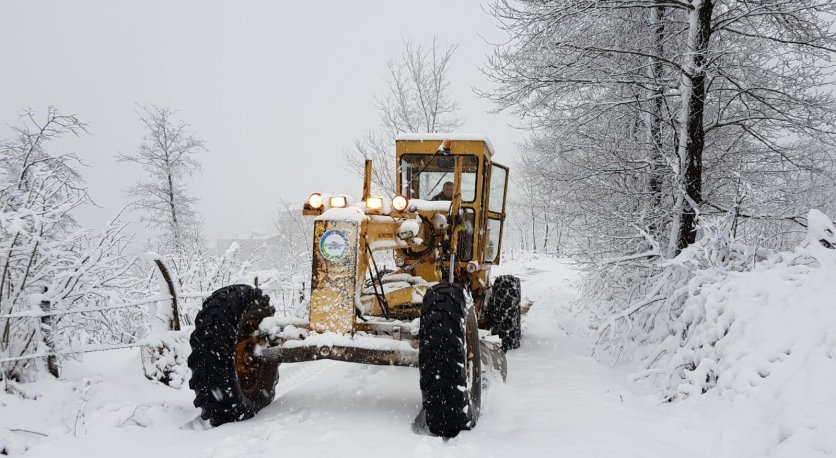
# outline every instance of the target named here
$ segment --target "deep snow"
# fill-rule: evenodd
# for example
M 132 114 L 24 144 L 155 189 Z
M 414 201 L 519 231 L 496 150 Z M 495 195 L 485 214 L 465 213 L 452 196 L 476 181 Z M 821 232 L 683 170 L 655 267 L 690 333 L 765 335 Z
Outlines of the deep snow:
M 720 396 L 665 405 L 650 387 L 630 382 L 630 364 L 614 368 L 598 362 L 589 355 L 594 336 L 587 328 L 587 317 L 572 309 L 577 274 L 569 265 L 548 259 L 505 264 L 498 273 L 517 273 L 523 278 L 523 296 L 534 303 L 524 319 L 523 347 L 508 354 L 509 375 L 506 383 L 493 382 L 483 395 L 483 413 L 476 428 L 450 440 L 413 434 L 410 426 L 421 405 L 417 369 L 367 366 L 327 361 L 282 365 L 276 401 L 249 421 L 208 429 L 191 420 L 197 416 L 189 389 L 176 390 L 144 379 L 137 349 L 86 355 L 84 362 L 68 364 L 62 381 L 46 381 L 21 386 L 31 400 L 0 393 L 0 444 L 31 457 L 76 456 L 164 457 L 301 456 L 492 456 L 651 457 L 764 456 L 764 450 L 752 425 L 738 425 L 735 420 L 760 411 L 750 409 L 741 414 L 731 409 L 736 405 Z

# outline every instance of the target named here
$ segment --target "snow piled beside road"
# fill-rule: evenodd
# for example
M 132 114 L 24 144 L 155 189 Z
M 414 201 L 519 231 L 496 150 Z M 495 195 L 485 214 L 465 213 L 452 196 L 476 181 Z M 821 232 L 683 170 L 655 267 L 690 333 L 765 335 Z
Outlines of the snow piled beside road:
M 722 305 L 736 314 L 717 366 L 723 368 L 717 388 L 675 403 L 661 403 L 659 392 L 631 381 L 632 364 L 611 367 L 594 360 L 589 353 L 596 336 L 588 327 L 588 316 L 572 306 L 577 294 L 574 284 L 578 275 L 567 262 L 544 258 L 506 263 L 496 273 L 515 273 L 522 278 L 524 300 L 533 303 L 525 318 L 522 347 L 508 354 L 509 373 L 507 384 L 493 383 L 483 392 L 483 413 L 476 428 L 450 440 L 413 434 L 410 427 L 422 404 L 416 369 L 368 366 L 328 361 L 282 365 L 276 400 L 249 421 L 208 429 L 193 420 L 197 415 L 189 389 L 176 390 L 145 380 L 135 349 L 88 355 L 84 362 L 67 366 L 63 379 L 18 386 L 26 396 L 0 394 L 0 450 L 32 457 L 161 456 L 195 457 L 280 456 L 470 456 L 673 457 L 827 456 L 833 454 L 834 397 L 832 364 L 833 308 L 825 299 L 836 297 L 836 271 L 806 267 L 771 269 L 733 276 L 717 288 L 728 293 Z M 739 385 L 753 374 L 746 367 L 769 369 L 767 378 L 754 373 L 753 384 Z
M 836 251 L 823 248 L 816 239 L 808 242 L 794 252 L 776 254 L 745 272 L 728 272 L 722 280 L 703 286 L 687 302 L 682 317 L 686 339 L 668 365 L 697 363 L 685 372 L 687 380 L 677 387 L 679 397 L 688 397 L 680 404 L 708 415 L 722 413 L 718 420 L 719 434 L 716 451 L 728 457 L 742 452 L 749 456 L 780 456 L 784 457 L 836 456 L 836 286 Z

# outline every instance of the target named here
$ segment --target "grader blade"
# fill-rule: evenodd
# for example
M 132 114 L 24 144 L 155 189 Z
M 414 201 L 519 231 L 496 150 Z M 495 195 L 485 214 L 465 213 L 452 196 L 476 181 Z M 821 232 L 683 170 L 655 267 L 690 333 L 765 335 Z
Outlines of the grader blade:
M 483 372 L 483 379 L 487 372 L 500 376 L 503 383 L 507 378 L 507 362 L 505 353 L 501 347 L 501 342 L 497 342 L 497 336 L 487 336 L 480 339 L 480 349 L 481 361 Z
M 429 430 L 426 420 L 426 411 L 422 408 L 416 417 L 413 421 L 411 427 L 412 432 L 417 435 L 434 436 Z

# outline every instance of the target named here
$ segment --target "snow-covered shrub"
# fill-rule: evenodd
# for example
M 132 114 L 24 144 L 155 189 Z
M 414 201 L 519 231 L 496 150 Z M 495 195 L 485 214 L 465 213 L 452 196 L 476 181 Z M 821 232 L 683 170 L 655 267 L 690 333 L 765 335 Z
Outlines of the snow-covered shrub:
M 722 226 L 706 227 L 703 239 L 663 266 L 638 288 L 635 300 L 624 309 L 612 313 L 602 324 L 599 350 L 608 349 L 617 354 L 622 351 L 641 365 L 635 379 L 649 381 L 659 390 L 665 400 L 691 402 L 709 397 L 722 400 L 735 412 L 733 422 L 746 424 L 751 433 L 760 438 L 753 455 L 807 456 L 814 451 L 836 451 L 836 427 L 832 423 L 832 412 L 836 407 L 836 392 L 831 388 L 836 375 L 836 254 L 831 241 L 834 235 L 832 222 L 820 212 L 813 210 L 808 215 L 807 239 L 791 252 L 764 253 L 736 244 Z
M 832 258 L 832 252 L 826 251 L 822 251 L 820 247 L 828 249 L 836 249 L 836 228 L 831 220 L 823 213 L 815 209 L 811 209 L 808 214 L 807 219 L 808 228 L 805 246 L 810 254 L 818 253 L 822 255 L 826 258 Z
M 663 334 L 655 332 L 645 346 L 637 349 L 635 356 L 642 361 L 643 371 L 639 376 L 652 378 L 670 400 L 704 393 L 713 388 L 746 392 L 773 373 L 775 365 L 791 359 L 793 351 L 801 351 L 804 361 L 818 350 L 828 355 L 833 351 L 836 338 L 826 332 L 827 323 L 836 327 L 836 307 L 827 306 L 836 291 L 836 287 L 829 287 L 836 275 L 836 251 L 828 241 L 834 238 L 833 226 L 828 217 L 812 209 L 808 218 L 808 239 L 792 252 L 775 253 L 757 263 L 744 250 L 735 255 L 734 244 L 715 244 L 711 250 L 704 244 L 695 245 L 678 257 L 675 261 L 703 259 L 710 262 L 694 265 L 680 312 L 668 315 L 669 325 Z M 832 289 L 830 296 L 816 293 Z
M 166 257 L 155 253 L 149 253 L 149 269 L 157 270 L 153 263 L 157 261 L 162 262 L 171 278 L 177 299 L 181 330 L 171 329 L 171 307 L 169 299 L 148 305 L 147 311 L 149 319 L 149 334 L 145 337 L 141 351 L 145 376 L 149 379 L 157 381 L 175 388 L 182 387 L 191 375 L 186 361 L 190 352 L 189 336 L 197 314 L 201 310 L 202 297 L 223 286 L 236 283 L 253 283 L 256 274 L 249 272 L 250 263 L 237 258 L 239 247 L 235 242 L 221 255 L 214 255 L 205 250 L 205 242 L 197 240 L 192 242 L 198 249 L 183 253 L 169 252 Z M 151 295 L 166 296 L 170 293 L 168 285 L 163 279 L 159 272 L 147 273 L 158 279 L 148 290 L 146 294 Z
M 719 281 L 731 272 L 748 270 L 757 259 L 764 259 L 766 250 L 744 246 L 733 241 L 731 235 L 731 220 L 702 221 L 703 237 L 680 253 L 676 258 L 669 260 L 659 258 L 634 260 L 612 264 L 606 264 L 590 273 L 582 286 L 584 293 L 582 303 L 592 311 L 600 333 L 595 350 L 599 356 L 609 355 L 616 361 L 626 353 L 630 358 L 649 359 L 653 365 L 653 357 L 644 353 L 648 347 L 667 342 L 676 334 L 684 305 L 689 298 L 699 294 L 702 285 Z
M 0 255 L 0 260 L 9 257 L 7 280 L 16 280 L 11 295 L 6 295 L 2 309 L 3 313 L 29 312 L 30 318 L 0 320 L 0 324 L 6 328 L 0 341 L 0 355 L 14 356 L 65 349 L 92 344 L 119 343 L 132 343 L 143 330 L 144 318 L 141 311 L 125 308 L 108 310 L 95 314 L 61 314 L 48 317 L 45 324 L 40 323 L 41 303 L 47 304 L 50 312 L 66 312 L 79 309 L 119 306 L 131 300 L 137 281 L 129 272 L 134 261 L 123 255 L 130 238 L 124 232 L 126 223 L 117 220 L 109 223 L 101 232 L 79 230 L 62 237 L 37 239 L 32 232 L 20 231 L 14 235 L 18 241 L 29 240 L 21 245 L 0 243 L 5 250 Z M 37 377 L 39 360 L 24 360 L 6 365 L 3 371 L 20 380 L 28 380 Z M 50 332 L 52 347 L 48 348 L 44 345 L 45 330 Z M 31 263 L 28 270 L 24 269 L 23 262 Z M 37 231 L 36 227 L 28 226 L 28 230 Z M 27 252 L 28 256 L 20 256 L 21 251 Z
M 195 241 L 190 250 L 178 252 L 161 240 L 156 240 L 150 246 L 160 250 L 147 252 L 144 257 L 145 261 L 137 264 L 134 275 L 146 279 L 143 283 L 142 298 L 155 297 L 167 297 L 170 293 L 168 284 L 163 278 L 156 264 L 158 262 L 162 263 L 173 285 L 177 298 L 180 326 L 193 325 L 196 314 L 200 311 L 203 298 L 215 290 L 227 285 L 237 283 L 252 284 L 256 274 L 251 272 L 250 259 L 242 260 L 238 258 L 238 246 L 234 242 L 222 255 L 215 255 L 207 249 L 205 241 Z M 143 308 L 147 318 L 145 322 L 149 331 L 170 329 L 170 301 L 166 299 Z M 148 332 L 144 332 L 139 337 L 145 337 Z
M 169 331 L 148 336 L 142 343 L 141 352 L 144 374 L 150 380 L 157 381 L 174 388 L 180 388 L 186 384 L 191 374 L 187 362 L 191 349 L 189 342 L 189 337 L 193 328 L 187 328 L 181 331 Z
M 663 391 L 667 399 L 682 401 L 697 409 L 696 401 L 720 401 L 735 414 L 727 422 L 744 426 L 745 432 L 755 438 L 751 456 L 827 456 L 836 451 L 836 427 L 831 418 L 836 405 L 836 392 L 833 388 L 836 372 L 836 251 L 825 244 L 833 234 L 833 224 L 822 214 L 812 210 L 808 218 L 808 238 L 793 251 L 776 253 L 743 271 L 729 271 L 709 282 L 702 283 L 689 294 L 670 336 L 664 340 L 649 344 L 638 354 L 645 370 L 638 377 L 646 377 Z

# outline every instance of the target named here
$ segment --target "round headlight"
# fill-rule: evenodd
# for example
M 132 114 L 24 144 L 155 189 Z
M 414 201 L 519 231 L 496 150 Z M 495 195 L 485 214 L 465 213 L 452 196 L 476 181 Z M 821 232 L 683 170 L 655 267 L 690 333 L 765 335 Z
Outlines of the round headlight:
M 308 200 L 308 205 L 313 209 L 319 209 L 322 205 L 322 196 L 318 193 L 314 193 L 312 194 L 311 194 Z
M 407 208 L 408 204 L 408 199 L 404 196 L 400 195 L 396 195 L 392 200 L 392 207 L 397 211 L 402 211 Z

